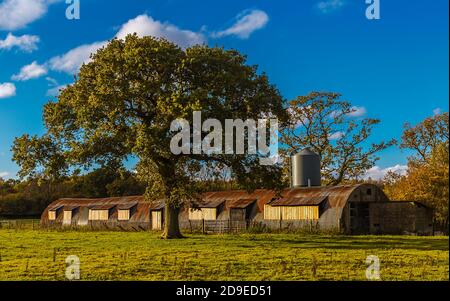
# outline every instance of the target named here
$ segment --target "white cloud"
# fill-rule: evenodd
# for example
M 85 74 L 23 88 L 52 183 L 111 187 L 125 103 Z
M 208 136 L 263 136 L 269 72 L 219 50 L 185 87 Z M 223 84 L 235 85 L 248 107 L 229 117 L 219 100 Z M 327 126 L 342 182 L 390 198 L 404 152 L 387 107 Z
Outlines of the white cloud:
M 57 0 L 6 0 L 0 3 L 0 30 L 15 30 L 20 29 L 44 16 L 47 11 L 48 6 L 59 1 Z
M 360 117 L 366 114 L 367 112 L 366 108 L 361 106 L 362 107 L 354 106 L 351 108 L 351 112 L 347 114 L 348 116 L 353 117 Z
M 200 33 L 181 29 L 176 26 L 169 23 L 162 23 L 145 14 L 144 15 L 140 15 L 133 19 L 122 25 L 116 36 L 117 38 L 122 39 L 126 37 L 126 35 L 134 33 L 141 37 L 146 36 L 152 36 L 160 38 L 162 37 L 182 47 L 187 47 L 199 44 L 205 43 L 205 37 Z
M 439 108 L 435 108 L 433 111 L 433 114 L 436 115 L 440 115 L 442 113 L 442 109 L 438 107 Z
M 60 56 L 57 56 L 50 59 L 49 63 L 50 69 L 58 71 L 63 71 L 69 73 L 77 73 L 79 69 L 83 63 L 89 63 L 91 54 L 96 52 L 100 48 L 107 44 L 106 40 L 101 42 L 94 42 L 96 43 L 82 45 L 75 48 Z
M 337 131 L 337 132 L 330 134 L 328 138 L 330 139 L 328 140 L 338 140 L 346 135 L 345 134 L 345 133 L 341 131 Z
M 10 50 L 11 49 L 15 47 L 16 47 L 21 50 L 27 52 L 31 52 L 38 49 L 37 44 L 40 40 L 39 36 L 33 35 L 29 35 L 15 36 L 11 33 L 10 32 L 4 40 L 0 40 L 0 49 Z
M 0 178 L 5 178 L 9 176 L 10 174 L 7 172 L 0 172 Z
M 269 19 L 268 15 L 264 11 L 258 10 L 253 10 L 249 11 L 245 11 L 239 14 L 236 18 L 236 22 L 229 28 L 219 32 L 213 33 L 213 37 L 220 37 L 234 35 L 242 39 L 247 39 L 253 32 L 262 28 L 268 23 Z
M 34 61 L 32 63 L 21 68 L 21 69 L 19 73 L 12 76 L 12 80 L 20 81 L 24 81 L 32 79 L 37 78 L 46 74 L 47 74 L 48 71 L 46 67 L 42 65 L 37 64 L 37 63 L 38 62 Z
M 48 85 L 51 86 L 56 86 L 58 85 L 58 81 L 55 79 L 51 77 L 46 77 L 45 79 L 49 82 Z
M 5 98 L 11 97 L 16 95 L 16 88 L 14 84 L 12 83 L 0 83 L 0 99 Z
M 324 1 L 320 1 L 317 5 L 318 10 L 323 13 L 328 13 L 336 10 L 344 6 L 345 2 L 342 0 L 326 0 Z
M 384 178 L 388 172 L 393 172 L 402 175 L 406 175 L 408 168 L 406 165 L 401 165 L 397 164 L 397 165 L 391 167 L 383 168 L 385 169 L 378 167 L 380 166 L 375 166 L 366 171 L 365 175 L 362 177 L 365 179 L 379 180 Z

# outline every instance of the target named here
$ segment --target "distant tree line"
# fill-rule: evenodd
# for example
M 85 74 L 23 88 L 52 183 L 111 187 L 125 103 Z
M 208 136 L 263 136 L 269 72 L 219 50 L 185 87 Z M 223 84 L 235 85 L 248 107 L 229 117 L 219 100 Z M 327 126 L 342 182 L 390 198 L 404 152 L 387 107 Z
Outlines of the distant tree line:
M 38 216 L 50 203 L 59 198 L 75 197 L 98 198 L 113 196 L 118 196 L 141 195 L 145 192 L 145 184 L 139 181 L 134 173 L 126 170 L 112 170 L 104 168 L 92 171 L 83 175 L 74 175 L 56 180 L 50 179 L 34 178 L 26 179 L 22 181 L 16 180 L 4 180 L 0 178 L 0 216 Z
M 144 195 L 146 188 L 146 183 L 139 178 L 136 173 L 123 169 L 118 171 L 105 168 L 100 168 L 82 175 L 78 174 L 61 178 L 57 180 L 51 179 L 44 179 L 37 177 L 23 180 L 11 179 L 5 180 L 0 177 L 0 217 L 38 217 L 49 204 L 59 198 L 98 198 L 111 197 Z M 204 179 L 198 179 L 195 183 L 200 190 L 213 190 L 242 189 L 243 187 L 239 185 L 234 181 L 217 178 L 213 179 L 204 177 Z

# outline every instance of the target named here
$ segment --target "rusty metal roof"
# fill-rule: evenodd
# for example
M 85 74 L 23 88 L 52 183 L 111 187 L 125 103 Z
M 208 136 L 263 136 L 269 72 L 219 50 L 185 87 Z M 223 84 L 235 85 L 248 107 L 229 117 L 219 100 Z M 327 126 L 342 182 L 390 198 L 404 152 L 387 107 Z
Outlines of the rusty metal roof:
M 89 209 L 92 210 L 108 210 L 113 208 L 116 207 L 116 204 L 100 204 L 102 205 L 98 205 L 90 206 Z
M 316 197 L 287 197 L 283 198 L 275 199 L 269 203 L 272 206 L 310 206 L 319 205 L 329 197 L 326 196 L 320 196 Z
M 203 194 L 202 201 L 203 206 L 213 205 L 217 208 L 216 204 L 226 200 L 227 202 L 242 199 L 256 199 L 260 212 L 262 212 L 265 204 L 280 198 L 289 199 L 299 199 L 305 203 L 310 202 L 312 204 L 324 198 L 328 198 L 329 207 L 344 207 L 353 192 L 357 189 L 364 186 L 377 188 L 377 186 L 372 184 L 356 184 L 354 185 L 328 186 L 285 189 L 278 194 L 274 190 L 258 189 L 250 193 L 244 190 L 209 192 Z M 378 188 L 381 194 L 385 194 Z
M 80 207 L 76 205 L 74 206 L 65 206 L 67 205 L 63 206 L 63 210 L 66 211 L 72 211 Z
M 219 198 L 221 199 L 203 199 L 199 201 L 194 201 L 192 207 L 195 208 L 216 208 L 225 202 L 225 199 Z
M 157 210 L 161 210 L 165 208 L 165 204 L 164 200 L 156 200 L 148 202 L 150 210 L 157 211 Z
M 136 206 L 136 209 L 130 217 L 129 222 L 148 222 L 151 209 L 152 210 L 160 210 L 164 208 L 164 200 L 154 201 L 149 201 L 145 200 L 144 196 L 127 196 L 125 197 L 114 197 L 94 199 L 72 198 L 67 198 L 59 199 L 50 204 L 43 212 L 41 216 L 41 222 L 45 224 L 49 221 L 47 212 L 52 209 L 56 211 L 57 209 L 65 207 L 79 207 L 81 213 L 73 217 L 74 220 L 87 219 L 86 213 L 87 209 L 100 210 L 107 210 L 116 206 L 119 208 L 126 208 Z M 58 216 L 56 220 L 62 222 L 62 216 Z M 110 218 L 115 219 L 117 218 L 114 212 Z
M 354 191 L 361 187 L 377 189 L 382 199 L 387 199 L 382 190 L 375 185 L 371 184 L 358 184 L 356 185 L 347 185 L 327 187 L 292 188 L 277 192 L 273 190 L 259 189 L 250 192 L 243 190 L 225 191 L 207 192 L 202 195 L 202 199 L 197 204 L 205 208 L 212 207 L 217 207 L 225 202 L 226 208 L 244 208 L 241 206 L 247 206 L 252 202 L 256 201 L 259 212 L 263 212 L 265 203 L 278 204 L 274 201 L 281 203 L 285 202 L 293 204 L 315 204 L 327 197 L 329 207 L 344 207 Z M 115 197 L 96 199 L 68 198 L 58 200 L 49 205 L 42 215 L 43 220 L 48 219 L 47 211 L 51 210 L 55 211 L 65 206 L 78 206 L 82 208 L 111 208 L 115 206 L 119 208 L 125 208 L 137 204 L 136 211 L 133 215 L 133 218 L 140 219 L 148 215 L 149 211 L 156 210 L 162 210 L 165 206 L 164 200 L 146 201 L 144 196 L 128 196 L 124 197 Z
M 49 207 L 48 211 L 56 211 L 64 207 L 62 206 L 64 205 L 55 205 L 57 206 Z
M 117 209 L 122 210 L 128 210 L 136 206 L 137 204 L 137 202 L 132 202 L 130 203 L 118 204 L 117 207 Z
M 242 199 L 253 199 L 257 200 L 257 203 L 260 211 L 262 211 L 265 203 L 269 201 L 276 196 L 276 192 L 271 190 L 258 189 L 250 193 L 244 190 L 224 191 L 211 192 L 207 192 L 202 195 L 202 203 L 205 204 L 217 202 L 222 202 L 225 200 L 229 202 L 232 201 Z
M 328 197 L 328 200 L 330 207 L 344 207 L 351 195 L 356 189 L 364 185 L 375 186 L 368 184 L 358 184 L 356 185 L 349 185 L 322 187 L 316 187 L 296 188 L 288 189 L 283 192 L 283 197 L 290 198 L 313 198 Z
M 258 200 L 256 199 L 240 199 L 236 200 L 232 200 L 228 201 L 227 200 L 226 207 L 229 208 L 243 209 L 256 202 Z

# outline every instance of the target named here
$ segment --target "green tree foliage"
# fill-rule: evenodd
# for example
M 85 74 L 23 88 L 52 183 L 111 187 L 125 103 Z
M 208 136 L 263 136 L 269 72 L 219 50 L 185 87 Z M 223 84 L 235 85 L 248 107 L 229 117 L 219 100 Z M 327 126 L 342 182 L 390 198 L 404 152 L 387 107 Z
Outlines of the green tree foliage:
M 378 124 L 381 120 L 353 116 L 357 110 L 347 101 L 340 100 L 340 95 L 335 93 L 313 92 L 305 96 L 300 96 L 290 102 L 288 110 L 290 114 L 290 126 L 285 128 L 282 134 L 282 141 L 287 147 L 284 152 L 285 158 L 307 146 L 311 147 L 315 152 L 321 156 L 321 167 L 323 180 L 326 185 L 337 185 L 345 181 L 357 179 L 373 166 L 378 159 L 377 153 L 396 143 L 395 139 L 369 144 L 368 141 L 374 126 Z
M 191 121 L 193 111 L 202 111 L 202 118 L 256 120 L 268 115 L 278 117 L 281 123 L 287 117 L 282 105 L 282 100 L 276 88 L 270 84 L 266 75 L 257 73 L 256 66 L 246 66 L 246 58 L 236 51 L 198 45 L 184 50 L 166 40 L 149 37 L 140 38 L 135 35 L 128 35 L 125 40 L 114 39 L 106 46 L 93 55 L 91 62 L 82 66 L 74 84 L 70 85 L 61 92 L 58 101 L 49 103 L 45 106 L 44 117 L 47 133 L 41 137 L 24 136 L 16 139 L 13 149 L 15 161 L 20 165 L 22 178 L 39 172 L 47 177 L 63 176 L 73 168 L 120 168 L 123 161 L 131 155 L 138 159 L 137 171 L 147 185 L 147 196 L 151 199 L 161 198 L 166 200 L 164 238 L 175 238 L 181 236 L 178 225 L 178 214 L 181 204 L 196 195 L 195 173 L 187 170 L 197 168 L 198 172 L 207 161 L 226 166 L 235 180 L 248 188 L 276 186 L 281 175 L 280 168 L 260 166 L 258 156 L 240 155 L 173 154 L 170 149 L 170 140 L 174 134 L 170 130 L 171 122 L 180 117 Z

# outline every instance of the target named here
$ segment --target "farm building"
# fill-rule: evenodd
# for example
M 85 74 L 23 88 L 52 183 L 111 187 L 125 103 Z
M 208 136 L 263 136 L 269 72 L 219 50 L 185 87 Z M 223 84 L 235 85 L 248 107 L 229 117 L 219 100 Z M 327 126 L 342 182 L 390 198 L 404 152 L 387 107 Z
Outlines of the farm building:
M 223 232 L 243 230 L 253 225 L 262 225 L 271 229 L 292 229 L 297 228 L 334 229 L 349 234 L 397 234 L 408 233 L 431 234 L 433 229 L 432 224 L 432 210 L 417 202 L 399 202 L 389 201 L 381 189 L 375 185 L 367 184 L 327 187 L 310 187 L 286 189 L 279 195 L 273 190 L 255 190 L 252 194 L 245 191 L 222 191 L 205 193 L 202 199 L 182 209 L 179 216 L 181 229 L 202 230 L 209 232 Z M 142 196 L 99 199 L 61 199 L 51 204 L 42 214 L 41 224 L 45 226 L 88 226 L 94 228 L 114 228 L 128 230 L 159 230 L 163 228 L 164 206 L 163 202 L 146 202 Z
M 204 193 L 200 200 L 193 201 L 180 210 L 179 220 L 181 229 L 198 230 L 209 232 L 236 232 L 255 226 L 271 229 L 295 229 L 302 228 L 324 230 L 336 230 L 349 234 L 401 234 L 408 233 L 431 234 L 433 230 L 433 213 L 431 209 L 417 202 L 391 202 L 378 186 L 371 184 L 364 184 L 333 186 L 320 186 L 320 158 L 307 148 L 292 158 L 291 187 L 280 192 L 262 189 L 249 192 L 243 190 L 210 192 Z M 98 199 L 60 199 L 49 205 L 42 215 L 41 224 L 45 226 L 88 226 L 94 228 L 109 228 L 143 230 L 162 230 L 164 223 L 164 201 L 146 202 L 142 196 Z
M 42 214 L 41 219 L 41 225 L 46 227 L 65 226 L 79 227 L 88 226 L 92 228 L 114 228 L 128 230 L 140 230 L 153 229 L 158 230 L 162 229 L 162 214 L 164 206 L 163 201 L 153 202 L 146 202 L 143 196 L 132 196 L 130 197 L 116 197 L 97 199 L 60 199 L 50 204 Z

